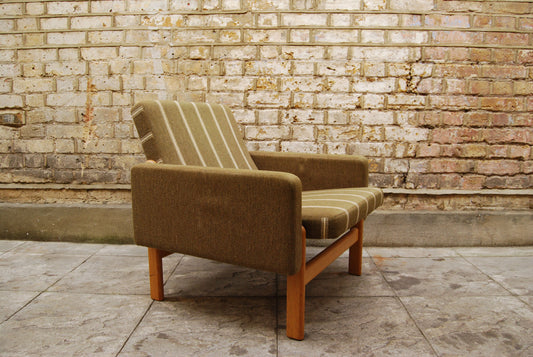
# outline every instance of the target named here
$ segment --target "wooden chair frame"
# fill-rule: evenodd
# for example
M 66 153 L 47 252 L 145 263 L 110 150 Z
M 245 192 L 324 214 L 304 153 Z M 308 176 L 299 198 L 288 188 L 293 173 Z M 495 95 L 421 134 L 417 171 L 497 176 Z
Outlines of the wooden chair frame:
M 344 252 L 349 249 L 349 260 L 348 273 L 354 275 L 361 275 L 362 265 L 363 229 L 363 219 L 358 224 L 342 237 L 326 248 L 307 263 L 305 259 L 306 247 L 306 235 L 305 230 L 302 226 L 302 264 L 300 269 L 296 274 L 287 276 L 287 323 L 286 332 L 288 337 L 293 339 L 300 340 L 304 340 L 305 308 L 305 286 Z M 150 286 L 151 299 L 160 301 L 164 299 L 164 288 L 162 258 L 172 253 L 167 252 L 159 249 L 148 247 Z

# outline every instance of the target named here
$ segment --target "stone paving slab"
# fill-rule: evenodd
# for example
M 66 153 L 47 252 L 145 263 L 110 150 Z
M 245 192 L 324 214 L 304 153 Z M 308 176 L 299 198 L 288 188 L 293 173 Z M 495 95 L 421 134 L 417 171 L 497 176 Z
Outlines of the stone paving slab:
M 129 245 L 82 244 L 44 242 L 0 241 L 0 356 L 56 356 L 60 355 L 131 356 L 409 356 L 533 356 L 533 247 L 477 248 L 366 248 L 363 262 L 363 275 L 359 277 L 347 274 L 347 254 L 343 255 L 307 286 L 305 341 L 292 341 L 285 336 L 285 277 L 278 275 L 176 254 L 164 258 L 166 301 L 154 302 L 150 299 L 146 248 Z M 308 248 L 308 258 L 320 248 Z

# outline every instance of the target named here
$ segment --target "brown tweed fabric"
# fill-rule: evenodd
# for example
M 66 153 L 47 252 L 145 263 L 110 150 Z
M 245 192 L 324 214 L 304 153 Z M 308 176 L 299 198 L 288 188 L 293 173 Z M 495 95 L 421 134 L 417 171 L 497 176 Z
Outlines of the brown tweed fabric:
M 339 238 L 382 203 L 383 195 L 380 189 L 368 187 L 368 162 L 364 157 L 341 155 L 318 155 L 287 153 L 248 153 L 231 112 L 225 106 L 203 103 L 188 103 L 155 100 L 140 102 L 131 111 L 147 158 L 163 164 L 158 165 L 150 164 L 137 165 L 132 170 L 132 190 L 135 240 L 137 244 L 285 274 L 295 274 L 301 263 L 301 225 L 305 226 L 308 238 Z

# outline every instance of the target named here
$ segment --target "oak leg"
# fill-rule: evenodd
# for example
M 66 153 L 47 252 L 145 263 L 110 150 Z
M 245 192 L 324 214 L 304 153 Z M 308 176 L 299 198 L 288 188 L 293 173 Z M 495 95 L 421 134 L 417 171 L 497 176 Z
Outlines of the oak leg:
M 164 298 L 163 275 L 162 259 L 165 254 L 161 250 L 154 248 L 148 248 L 149 270 L 150 284 L 150 288 L 151 298 L 155 300 L 162 301 Z
M 305 231 L 302 226 L 302 232 L 303 236 L 302 241 L 302 264 L 299 271 L 296 274 L 287 276 L 287 325 L 286 332 L 288 337 L 293 339 L 300 340 L 304 340 L 305 308 L 305 266 L 306 240 Z
M 364 220 L 362 220 L 357 224 L 358 234 L 358 239 L 356 243 L 350 247 L 349 252 L 349 274 L 360 276 L 362 273 L 362 264 L 363 242 L 363 226 Z

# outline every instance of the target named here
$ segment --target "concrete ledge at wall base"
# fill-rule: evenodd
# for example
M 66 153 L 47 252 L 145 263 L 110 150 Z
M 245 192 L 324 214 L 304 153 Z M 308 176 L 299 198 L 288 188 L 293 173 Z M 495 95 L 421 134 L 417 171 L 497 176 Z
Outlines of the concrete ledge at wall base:
M 369 216 L 365 222 L 365 246 L 413 246 L 428 247 L 473 246 L 506 246 L 533 245 L 533 211 L 406 211 L 378 210 Z M 0 239 L 23 240 L 81 242 L 123 244 L 133 244 L 133 239 L 131 205 L 47 204 L 24 204 L 0 203 Z M 312 239 L 311 245 L 321 245 L 326 242 Z

